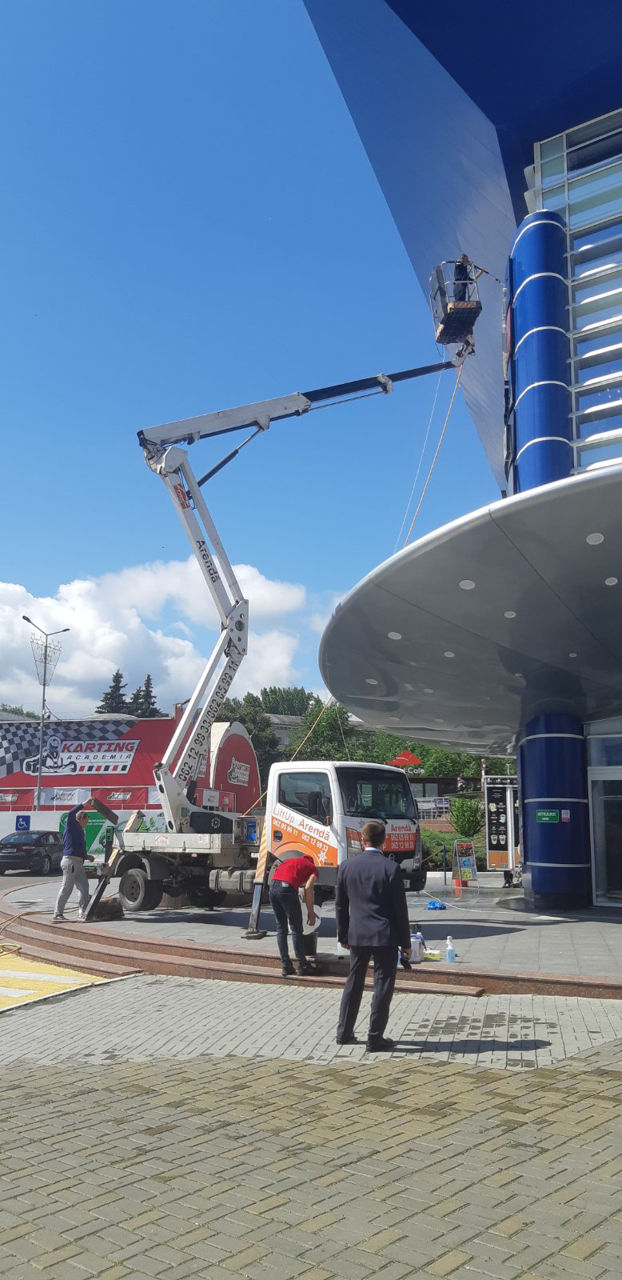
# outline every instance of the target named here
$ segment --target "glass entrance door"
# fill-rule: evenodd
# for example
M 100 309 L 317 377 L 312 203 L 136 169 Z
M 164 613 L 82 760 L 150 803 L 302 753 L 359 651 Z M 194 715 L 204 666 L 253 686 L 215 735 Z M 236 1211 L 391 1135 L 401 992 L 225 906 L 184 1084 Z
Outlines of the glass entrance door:
M 591 801 L 595 898 L 597 902 L 605 899 L 622 902 L 622 771 L 618 769 L 591 770 Z

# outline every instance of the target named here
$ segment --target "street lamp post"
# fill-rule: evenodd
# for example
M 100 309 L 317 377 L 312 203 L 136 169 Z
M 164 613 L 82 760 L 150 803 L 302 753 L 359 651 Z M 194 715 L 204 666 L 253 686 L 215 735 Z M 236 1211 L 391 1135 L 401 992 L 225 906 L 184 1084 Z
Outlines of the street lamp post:
M 36 641 L 35 637 L 31 638 L 36 667 L 42 686 L 42 698 L 39 731 L 39 746 L 37 780 L 35 803 L 35 808 L 37 812 L 41 807 L 41 790 L 43 751 L 43 736 L 46 705 L 46 688 L 48 681 L 48 673 L 49 665 L 53 662 L 53 670 L 60 655 L 61 648 L 60 644 L 49 644 L 50 637 L 70 631 L 69 627 L 64 628 L 48 633 L 41 628 L 26 615 L 22 615 L 23 619 L 36 629 L 44 637 L 44 641 Z M 39 673 L 38 656 L 41 657 L 41 649 L 43 660 L 42 669 Z M 37 654 L 36 645 L 40 646 Z

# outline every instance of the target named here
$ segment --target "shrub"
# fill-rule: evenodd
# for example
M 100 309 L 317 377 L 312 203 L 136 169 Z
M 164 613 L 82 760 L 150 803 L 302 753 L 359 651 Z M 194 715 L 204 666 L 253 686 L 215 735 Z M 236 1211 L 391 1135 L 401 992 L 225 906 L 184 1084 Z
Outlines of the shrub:
M 454 839 L 450 833 L 445 833 L 422 826 L 421 830 L 423 850 L 423 858 L 424 866 L 429 870 L 442 870 L 442 847 L 444 843 L 446 850 L 446 870 L 451 874 Z M 487 867 L 485 848 L 483 838 L 476 838 L 472 840 L 475 852 L 477 869 L 484 872 Z
M 455 796 L 450 799 L 450 821 L 459 838 L 469 840 L 479 834 L 484 824 L 484 814 L 481 800 L 468 798 L 463 796 Z

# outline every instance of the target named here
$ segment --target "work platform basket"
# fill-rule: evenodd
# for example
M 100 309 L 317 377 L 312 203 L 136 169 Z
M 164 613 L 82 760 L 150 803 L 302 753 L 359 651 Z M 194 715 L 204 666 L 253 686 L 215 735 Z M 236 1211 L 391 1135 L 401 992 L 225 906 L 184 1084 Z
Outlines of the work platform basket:
M 475 323 L 482 309 L 473 264 L 447 260 L 436 267 L 430 278 L 430 301 L 435 327 L 435 341 L 443 345 L 460 344 L 470 337 Z

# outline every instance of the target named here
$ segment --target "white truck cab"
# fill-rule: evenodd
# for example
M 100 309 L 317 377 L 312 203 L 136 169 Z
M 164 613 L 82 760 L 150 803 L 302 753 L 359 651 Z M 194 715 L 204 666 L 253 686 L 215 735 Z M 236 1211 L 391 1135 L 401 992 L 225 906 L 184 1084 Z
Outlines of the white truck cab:
M 361 831 L 367 821 L 375 818 L 384 822 L 387 830 L 385 850 L 402 868 L 410 888 L 421 889 L 425 886 L 426 873 L 422 866 L 422 846 L 416 805 L 405 775 L 401 769 L 388 766 L 355 762 L 299 761 L 274 764 L 270 771 L 266 804 L 266 851 L 278 859 L 303 853 L 311 855 L 318 867 L 320 889 L 334 888 L 339 864 L 361 850 Z

